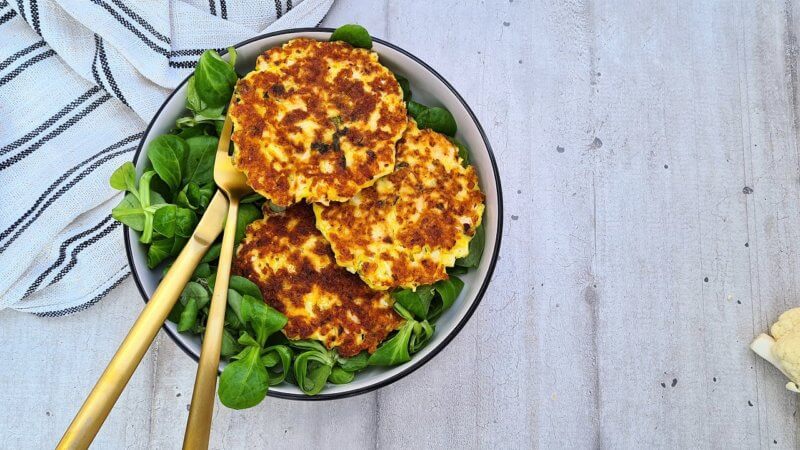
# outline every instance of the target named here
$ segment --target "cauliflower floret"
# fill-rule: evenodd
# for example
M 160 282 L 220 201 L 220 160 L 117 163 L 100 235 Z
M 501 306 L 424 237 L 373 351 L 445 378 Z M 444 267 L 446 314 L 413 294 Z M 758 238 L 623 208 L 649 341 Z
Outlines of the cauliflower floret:
M 796 333 L 800 332 L 800 307 L 792 309 L 781 314 L 777 322 L 773 324 L 770 330 L 773 338 L 779 340 L 790 333 Z
M 789 334 L 777 340 L 772 349 L 773 354 L 780 360 L 784 372 L 790 379 L 794 381 L 795 387 L 800 381 L 800 328 L 796 332 Z
M 753 351 L 779 369 L 791 381 L 786 384 L 786 388 L 791 391 L 800 393 L 800 308 L 795 308 L 782 314 L 779 319 L 771 328 L 771 336 L 764 334 L 759 335 L 750 346 Z

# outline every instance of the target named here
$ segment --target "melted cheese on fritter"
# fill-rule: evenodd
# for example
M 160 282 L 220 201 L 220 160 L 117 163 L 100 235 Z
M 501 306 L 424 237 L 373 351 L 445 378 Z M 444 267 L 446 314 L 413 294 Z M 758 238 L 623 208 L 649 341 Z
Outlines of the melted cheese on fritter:
M 468 255 L 470 241 L 481 221 L 484 205 L 484 196 L 479 187 L 477 175 L 472 166 L 463 167 L 456 147 L 444 136 L 430 130 L 420 130 L 412 119 L 405 134 L 398 145 L 396 170 L 344 203 L 333 203 L 328 206 L 314 204 L 317 227 L 331 244 L 338 264 L 359 275 L 372 289 L 383 290 L 398 287 L 411 288 L 448 278 L 445 269 L 454 265 L 456 259 Z
M 329 348 L 337 348 L 342 356 L 354 356 L 364 349 L 372 353 L 390 332 L 398 328 L 403 321 L 393 310 L 391 297 L 386 293 L 372 290 L 356 276 L 335 264 L 334 256 L 328 243 L 314 226 L 314 215 L 309 205 L 295 205 L 283 212 L 269 215 L 249 225 L 234 262 L 234 272 L 248 278 L 260 287 L 266 302 L 287 316 L 288 322 L 283 331 L 289 339 L 318 339 Z
M 255 70 L 238 82 L 230 111 L 233 124 L 234 162 L 247 176 L 249 183 L 255 190 L 278 205 L 286 206 L 305 199 L 312 202 L 346 201 L 362 189 L 373 184 L 376 179 L 394 171 L 395 147 L 407 125 L 406 111 L 401 88 L 391 72 L 379 63 L 376 53 L 341 42 L 323 42 L 301 38 L 269 50 L 258 58 Z

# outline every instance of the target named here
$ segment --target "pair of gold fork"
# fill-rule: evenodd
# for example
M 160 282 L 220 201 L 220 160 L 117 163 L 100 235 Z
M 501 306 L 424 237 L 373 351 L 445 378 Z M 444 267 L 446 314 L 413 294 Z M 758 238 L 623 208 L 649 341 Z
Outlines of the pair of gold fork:
M 218 269 L 202 346 L 183 445 L 183 449 L 204 449 L 208 447 L 214 403 L 227 297 L 227 291 L 233 254 L 239 199 L 253 191 L 248 185 L 245 175 L 233 166 L 229 153 L 231 121 L 227 116 L 222 130 L 215 158 L 214 180 L 219 188 L 188 242 L 148 302 L 56 447 L 60 449 L 85 449 L 89 446 L 176 302 L 195 269 L 208 249 L 224 229 Z

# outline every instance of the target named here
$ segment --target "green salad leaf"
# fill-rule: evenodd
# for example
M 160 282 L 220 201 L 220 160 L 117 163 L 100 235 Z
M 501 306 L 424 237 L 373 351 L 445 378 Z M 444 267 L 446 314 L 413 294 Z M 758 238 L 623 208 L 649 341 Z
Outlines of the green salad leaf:
M 263 296 L 258 286 L 247 278 L 236 275 L 230 276 L 229 288 L 241 295 L 247 295 L 255 298 L 263 302 Z
M 141 204 L 137 195 L 132 192 L 126 194 L 118 205 L 112 209 L 112 217 L 122 223 L 137 231 L 143 231 L 145 224 L 145 211 Z
M 234 352 L 237 348 L 244 347 L 243 351 L 231 357 L 238 360 L 226 366 L 220 378 L 219 392 L 220 400 L 227 406 L 237 409 L 253 406 L 263 400 L 269 386 L 282 382 L 289 370 L 292 354 L 288 347 L 282 345 L 265 347 L 268 337 L 283 328 L 287 322 L 287 318 L 276 310 L 265 304 L 257 287 L 241 276 L 234 282 L 232 277 L 228 294 L 228 305 L 230 313 L 226 314 L 226 323 L 240 332 L 238 340 L 233 341 L 234 333 L 227 329 L 229 336 L 226 350 L 229 354 Z M 257 293 L 257 297 L 239 292 L 237 288 L 246 292 Z M 244 379 L 245 386 L 229 386 L 230 383 L 242 383 Z M 228 397 L 223 400 L 223 394 Z
M 462 142 L 457 139 L 453 138 L 449 138 L 452 143 L 458 148 L 458 154 L 462 161 L 462 166 L 465 167 L 469 166 L 471 163 L 470 153 L 468 148 Z
M 456 260 L 456 265 L 462 267 L 469 268 L 473 268 L 479 265 L 483 252 L 485 244 L 485 232 L 483 224 L 482 222 L 475 230 L 475 234 L 470 241 L 469 246 L 469 252 L 467 256 Z
M 408 362 L 413 354 L 417 353 L 429 343 L 434 333 L 435 328 L 426 317 L 431 313 L 422 314 L 418 304 L 419 299 L 409 303 L 416 312 L 406 308 L 399 300 L 395 302 L 394 307 L 398 314 L 406 320 L 401 327 L 390 339 L 382 343 L 375 352 L 368 358 L 368 364 L 376 366 L 392 366 Z M 429 298 L 428 302 L 432 301 L 434 291 L 439 293 L 434 284 L 434 288 L 430 286 L 418 287 L 417 292 L 407 291 L 420 297 Z M 434 306 L 436 314 L 440 315 L 444 308 L 437 303 Z M 404 294 L 399 298 L 409 298 L 408 294 Z M 447 291 L 446 295 L 452 296 L 452 292 Z M 452 306 L 452 302 L 448 298 L 447 302 Z M 439 300 L 443 305 L 445 300 Z M 415 319 L 415 315 L 419 320 Z
M 448 275 L 453 276 L 462 275 L 468 273 L 469 269 L 465 267 L 455 266 L 454 267 L 448 268 L 447 271 Z
M 315 340 L 295 340 L 290 342 L 291 346 L 303 350 L 311 350 L 316 352 L 326 354 L 327 350 L 324 345 L 320 342 Z
M 185 237 L 190 237 L 198 222 L 197 216 L 191 209 L 181 208 L 172 204 L 167 204 L 160 208 L 154 213 L 153 220 L 153 230 L 163 236 L 169 238 L 176 236 Z
M 190 281 L 184 288 L 177 302 L 169 316 L 170 320 L 177 323 L 179 332 L 196 332 L 202 328 L 202 324 L 198 320 L 200 311 L 207 306 L 210 301 L 210 292 L 203 286 L 196 282 Z
M 451 274 L 448 279 L 439 281 L 433 285 L 436 295 L 431 303 L 431 307 L 426 318 L 430 322 L 434 322 L 447 310 L 453 305 L 464 286 L 464 281 Z
M 202 278 L 206 278 L 211 275 L 211 266 L 207 263 L 199 263 L 192 276 L 193 279 Z
M 199 135 L 185 139 L 187 147 L 185 170 L 183 174 L 183 184 L 193 183 L 197 186 L 213 183 L 213 169 L 218 143 L 218 138 L 214 136 L 204 135 Z
M 175 199 L 175 205 L 194 210 L 204 210 L 208 205 L 214 193 L 215 185 L 210 183 L 200 186 L 190 180 L 177 195 Z
M 269 381 L 270 386 L 281 384 L 285 380 L 287 375 L 290 371 L 291 362 L 293 355 L 292 349 L 285 345 L 275 345 L 263 349 L 261 360 L 263 365 L 268 369 Z
M 306 395 L 315 395 L 321 391 L 326 382 L 337 384 L 345 384 L 350 382 L 355 378 L 355 373 L 367 367 L 370 354 L 364 352 L 349 358 L 340 356 L 335 350 L 328 350 L 319 341 L 307 340 L 299 340 L 297 341 L 289 341 L 289 345 L 301 351 L 294 361 L 293 381 Z
M 223 334 L 220 355 L 223 357 L 232 357 L 242 351 L 242 347 L 237 341 L 234 337 L 232 332 L 227 328 L 223 328 Z
M 294 365 L 294 371 L 295 379 L 299 388 L 308 395 L 315 395 L 321 391 L 325 384 L 333 368 L 333 364 L 328 357 L 327 352 L 321 352 L 313 350 L 309 350 L 300 354 L 295 358 Z
M 402 90 L 403 94 L 403 100 L 407 102 L 412 98 L 412 93 L 409 81 L 404 77 L 395 73 L 394 75 L 400 86 Z
M 173 257 L 178 255 L 187 241 L 187 238 L 176 236 L 169 238 L 160 238 L 154 239 L 148 249 L 147 255 L 148 267 L 152 269 L 155 268 L 169 257 Z
M 191 299 L 187 304 L 183 305 L 183 309 L 179 317 L 178 326 L 178 332 L 184 332 L 188 331 L 193 330 L 196 323 L 199 310 L 198 306 L 195 300 Z
M 147 155 L 155 171 L 158 175 L 170 188 L 171 192 L 177 192 L 180 187 L 183 174 L 185 170 L 185 164 L 188 147 L 185 140 L 175 135 L 160 135 L 149 143 L 148 148 Z
M 214 132 L 213 125 L 209 123 L 197 123 L 191 124 L 192 118 L 180 118 L 176 123 L 176 128 L 173 133 L 185 140 L 193 137 L 207 135 L 211 136 L 215 134 Z
M 264 345 L 268 336 L 282 329 L 287 322 L 287 318 L 282 314 L 273 308 L 269 306 L 262 300 L 245 294 L 242 298 L 241 311 L 242 321 L 250 324 L 253 331 L 255 332 L 256 340 L 260 347 Z
M 410 116 L 415 119 L 425 110 L 429 108 L 422 104 L 412 101 L 407 101 L 406 104 L 407 109 Z
M 151 191 L 150 186 L 151 181 L 156 173 L 152 171 L 145 172 L 141 177 L 138 186 L 131 184 L 126 179 L 129 175 L 130 168 L 124 164 L 115 173 L 114 186 L 120 186 L 125 185 L 125 189 L 132 188 L 133 190 L 127 193 L 116 207 L 112 209 L 112 217 L 137 231 L 141 231 L 140 242 L 147 244 L 153 240 L 153 214 L 164 205 L 164 199 L 157 193 Z
M 235 244 L 237 247 L 245 235 L 247 226 L 254 221 L 262 217 L 261 209 L 253 204 L 249 203 L 240 205 L 237 215 L 237 219 L 235 239 Z
M 347 358 L 336 355 L 336 360 L 340 368 L 346 371 L 351 372 L 356 372 L 361 370 L 367 367 L 369 357 L 369 353 L 364 351 L 355 356 Z
M 240 199 L 240 204 L 246 204 L 253 203 L 262 202 L 266 200 L 264 197 L 257 193 L 252 193 Z
M 202 259 L 200 263 L 209 263 L 218 260 L 221 250 L 221 243 L 216 243 L 211 246 Z
M 368 364 L 376 366 L 394 366 L 411 360 L 411 356 L 409 352 L 409 343 L 415 322 L 414 320 L 408 320 L 392 338 L 386 341 L 369 357 Z
M 464 285 L 463 281 L 451 274 L 448 279 L 439 281 L 433 285 L 418 286 L 416 290 L 404 289 L 393 292 L 392 296 L 395 301 L 395 308 L 401 316 L 408 320 L 418 320 L 433 323 L 440 317 L 442 313 L 451 307 L 462 290 Z M 420 333 L 419 328 L 416 333 Z
M 135 168 L 132 162 L 129 161 L 124 163 L 112 173 L 109 182 L 112 188 L 123 191 L 128 191 L 132 193 L 137 193 L 135 174 Z
M 351 382 L 355 377 L 355 373 L 347 371 L 340 367 L 333 367 L 327 379 L 327 381 L 333 384 L 346 384 Z
M 457 124 L 455 119 L 449 111 L 442 107 L 431 107 L 412 101 L 406 101 L 407 110 L 410 116 L 416 120 L 419 129 L 430 129 L 450 137 L 454 137 L 457 131 Z
M 218 396 L 222 404 L 233 409 L 245 409 L 259 404 L 266 396 L 269 385 L 269 376 L 266 367 L 262 364 L 259 347 L 248 346 L 241 352 L 243 353 L 237 360 L 230 363 L 226 366 L 219 378 Z
M 368 49 L 372 49 L 372 39 L 367 30 L 362 26 L 355 24 L 347 24 L 341 26 L 334 31 L 330 37 L 330 41 L 343 41 L 348 43 L 354 47 Z
M 191 105 L 205 108 L 192 110 L 198 113 L 203 113 L 215 108 L 224 108 L 230 100 L 238 78 L 233 66 L 228 62 L 224 61 L 215 50 L 207 50 L 201 56 L 195 70 L 193 86 L 195 92 L 192 96 L 198 99 L 192 99 Z M 217 114 L 221 113 L 221 109 Z M 202 114 L 208 116 L 210 114 Z
M 430 325 L 428 321 L 427 320 L 419 322 L 413 322 L 412 330 L 408 345 L 409 352 L 412 354 L 416 353 L 426 346 L 431 339 L 434 333 L 434 326 Z
M 418 113 L 415 118 L 420 129 L 429 129 L 452 137 L 457 133 L 457 125 L 455 119 L 449 111 L 440 107 L 430 107 Z
M 237 291 L 233 289 L 228 289 L 227 302 L 227 306 L 233 313 L 238 322 L 237 323 L 238 327 L 242 327 L 245 322 L 243 318 L 242 309 L 243 296 Z
M 404 289 L 391 293 L 394 300 L 411 313 L 418 318 L 423 319 L 427 317 L 429 308 L 434 295 L 432 286 L 419 286 L 416 291 L 409 289 Z
M 240 345 L 256 347 L 260 348 L 261 346 L 256 339 L 252 337 L 249 333 L 245 331 L 246 332 L 242 332 L 238 340 L 237 341 Z
M 144 212 L 144 224 L 140 241 L 146 244 L 151 242 L 153 238 L 153 221 L 156 210 L 165 204 L 164 199 L 157 193 L 151 191 L 150 187 L 151 181 L 156 175 L 154 171 L 148 171 L 141 176 L 138 187 L 139 193 L 138 197 L 142 208 Z

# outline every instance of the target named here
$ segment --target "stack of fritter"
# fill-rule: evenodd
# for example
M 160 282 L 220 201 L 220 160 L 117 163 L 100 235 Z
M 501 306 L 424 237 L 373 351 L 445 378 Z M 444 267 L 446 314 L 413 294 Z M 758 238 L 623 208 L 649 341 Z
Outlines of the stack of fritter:
M 265 218 L 251 224 L 237 252 L 234 270 L 259 285 L 266 301 L 290 319 L 283 332 L 291 339 L 318 339 L 344 356 L 352 356 L 364 350 L 371 352 L 403 322 L 393 310 L 390 288 L 413 288 L 447 278 L 446 268 L 468 253 L 468 243 L 480 224 L 484 206 L 475 169 L 463 166 L 456 147 L 444 136 L 430 130 L 421 130 L 407 116 L 402 91 L 393 74 L 378 62 L 377 54 L 345 43 L 297 39 L 265 52 L 258 60 L 255 70 L 239 81 L 230 110 L 234 128 L 234 163 L 247 174 L 250 185 L 273 204 L 289 208 L 277 214 L 265 207 Z

